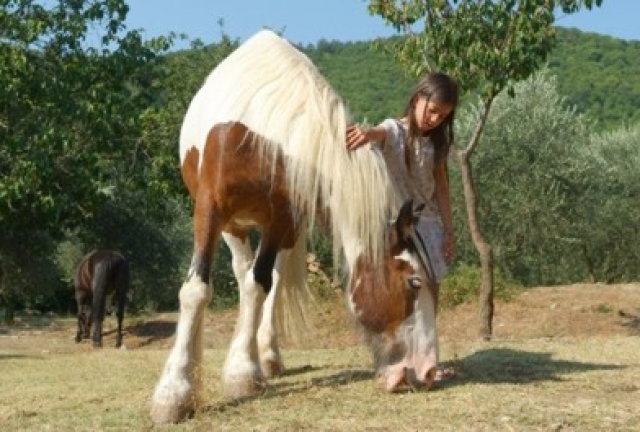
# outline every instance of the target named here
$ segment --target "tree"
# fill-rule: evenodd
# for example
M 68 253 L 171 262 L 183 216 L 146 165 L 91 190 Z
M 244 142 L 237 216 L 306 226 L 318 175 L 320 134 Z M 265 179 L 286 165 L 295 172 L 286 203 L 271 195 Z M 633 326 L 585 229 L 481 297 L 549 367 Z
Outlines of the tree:
M 584 150 L 590 139 L 585 117 L 576 114 L 575 109 L 565 107 L 565 99 L 559 95 L 556 84 L 557 80 L 548 69 L 543 69 L 526 80 L 515 84 L 516 99 L 503 92 L 496 97 L 483 134 L 483 143 L 474 154 L 475 186 L 484 193 L 478 199 L 478 213 L 485 233 L 492 239 L 496 268 L 501 273 L 528 286 L 568 283 L 586 279 L 586 269 L 576 247 L 576 226 L 582 226 L 585 212 L 584 191 L 572 185 L 592 162 Z M 458 119 L 458 135 L 463 139 L 470 137 L 483 102 L 478 100 L 463 109 Z M 475 251 L 472 244 L 465 242 L 460 249 L 460 261 L 471 261 Z M 454 193 L 453 197 L 456 207 L 463 208 L 464 197 Z M 452 186 L 459 186 L 458 175 L 452 175 Z M 463 217 L 456 214 L 460 226 L 464 225 Z M 460 172 L 454 167 L 451 172 Z
M 640 249 L 637 244 L 640 239 L 640 172 L 638 168 L 640 161 L 640 149 L 638 145 L 640 137 L 640 124 L 633 127 L 624 127 L 614 131 L 595 134 L 576 151 L 576 162 L 574 169 L 564 175 L 566 181 L 575 192 L 572 201 L 568 203 L 567 211 L 574 222 L 571 233 L 566 239 L 579 246 L 582 262 L 580 266 L 588 275 L 591 281 L 607 283 L 638 280 L 639 275 Z
M 139 182 L 149 172 L 138 167 L 143 151 L 138 144 L 143 115 L 157 98 L 155 62 L 158 54 L 171 47 L 171 38 L 160 38 L 145 42 L 137 31 L 127 31 L 124 24 L 128 10 L 125 0 L 61 0 L 55 3 L 31 0 L 0 0 L 0 186 L 0 295 L 0 299 L 14 298 L 15 292 L 38 287 L 24 267 L 28 261 L 49 255 L 67 231 L 77 229 L 93 217 L 131 178 Z
M 588 9 L 601 4 L 601 0 L 369 0 L 369 13 L 380 16 L 407 37 L 392 45 L 390 49 L 410 74 L 417 76 L 432 68 L 445 71 L 456 77 L 463 89 L 479 94 L 483 102 L 474 131 L 466 147 L 456 150 L 460 165 L 469 229 L 474 244 L 479 254 L 482 270 L 482 284 L 480 292 L 480 333 L 486 340 L 491 337 L 494 308 L 493 301 L 493 250 L 480 228 L 477 211 L 476 193 L 473 180 L 471 158 L 479 143 L 494 100 L 505 89 L 512 97 L 514 83 L 525 79 L 543 65 L 552 49 L 555 39 L 554 23 L 556 10 L 571 14 L 584 7 Z M 419 32 L 414 31 L 422 20 L 424 28 Z

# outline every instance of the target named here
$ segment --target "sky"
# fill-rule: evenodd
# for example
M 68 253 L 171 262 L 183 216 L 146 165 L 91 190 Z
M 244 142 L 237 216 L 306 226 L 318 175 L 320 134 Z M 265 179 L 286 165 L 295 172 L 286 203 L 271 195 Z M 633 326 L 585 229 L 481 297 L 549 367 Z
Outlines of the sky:
M 222 19 L 224 32 L 232 38 L 243 41 L 262 28 L 267 27 L 282 34 L 295 44 L 316 44 L 319 40 L 364 41 L 395 34 L 392 28 L 387 26 L 380 17 L 369 15 L 367 8 L 368 0 L 129 0 L 130 11 L 127 20 L 128 29 L 145 29 L 144 35 L 148 38 L 165 35 L 172 31 L 187 34 L 190 39 L 200 38 L 206 45 L 218 41 L 222 32 L 219 23 Z M 628 40 L 640 40 L 640 0 L 603 0 L 603 5 L 590 11 L 585 10 L 573 15 L 558 17 L 556 24 L 563 27 L 574 27 L 584 31 L 602 34 Z M 176 44 L 175 49 L 186 48 L 190 45 L 188 40 Z

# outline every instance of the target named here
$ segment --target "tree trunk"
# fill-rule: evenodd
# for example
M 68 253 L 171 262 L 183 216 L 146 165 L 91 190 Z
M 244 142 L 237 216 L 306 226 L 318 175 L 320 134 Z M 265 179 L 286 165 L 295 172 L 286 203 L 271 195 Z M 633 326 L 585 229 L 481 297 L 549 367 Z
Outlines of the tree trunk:
M 461 170 L 463 188 L 468 219 L 469 228 L 472 239 L 480 258 L 481 263 L 482 281 L 479 297 L 480 326 L 479 328 L 480 334 L 485 340 L 489 340 L 492 335 L 492 325 L 494 309 L 493 255 L 491 246 L 486 240 L 478 224 L 477 217 L 477 207 L 470 160 L 470 153 L 467 151 L 459 151 L 458 154 Z
M 3 315 L 1 322 L 1 323 L 5 325 L 11 326 L 15 324 L 15 313 L 14 309 L 12 305 L 6 304 L 2 311 Z
M 589 276 L 589 281 L 592 283 L 596 283 L 595 268 L 593 261 L 589 255 L 588 249 L 585 241 L 583 241 L 581 245 L 582 252 L 584 257 L 587 268 L 587 269 Z

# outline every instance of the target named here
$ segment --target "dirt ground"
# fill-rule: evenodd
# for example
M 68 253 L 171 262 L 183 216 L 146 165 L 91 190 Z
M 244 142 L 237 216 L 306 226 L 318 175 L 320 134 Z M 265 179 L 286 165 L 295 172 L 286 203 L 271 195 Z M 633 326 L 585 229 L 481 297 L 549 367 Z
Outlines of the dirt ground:
M 493 340 L 507 340 L 542 338 L 606 336 L 611 335 L 640 335 L 640 283 L 612 285 L 586 284 L 529 289 L 509 302 L 497 302 L 495 308 Z M 64 353 L 91 349 L 88 340 L 78 345 L 74 341 L 76 321 L 70 317 L 19 317 L 14 327 L 0 327 L 0 354 L 13 355 L 30 352 Z M 316 300 L 310 307 L 315 333 L 299 348 L 318 348 L 350 346 L 360 343 L 360 338 L 348 315 L 342 295 L 336 294 L 333 298 Z M 126 316 L 124 338 L 126 349 L 167 348 L 171 345 L 176 323 L 177 313 L 168 313 L 149 316 Z M 440 338 L 442 342 L 457 343 L 479 339 L 479 318 L 477 304 L 464 304 L 453 309 L 441 311 L 438 320 Z M 205 340 L 207 348 L 219 348 L 227 345 L 232 335 L 236 317 L 236 309 L 222 312 L 209 312 L 206 319 Z M 115 317 L 108 317 L 105 323 L 105 347 L 113 346 L 115 342 Z

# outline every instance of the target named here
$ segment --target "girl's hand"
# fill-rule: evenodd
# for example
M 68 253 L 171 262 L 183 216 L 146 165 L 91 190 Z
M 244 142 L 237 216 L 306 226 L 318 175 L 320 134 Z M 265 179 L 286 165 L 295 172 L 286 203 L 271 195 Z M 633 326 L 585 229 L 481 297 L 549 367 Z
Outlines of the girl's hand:
M 348 150 L 354 150 L 363 145 L 371 141 L 369 134 L 369 128 L 357 124 L 347 125 L 346 134 L 346 145 Z
M 445 235 L 443 245 L 443 251 L 445 262 L 449 265 L 452 263 L 455 256 L 455 240 L 454 236 L 452 232 L 446 232 Z

